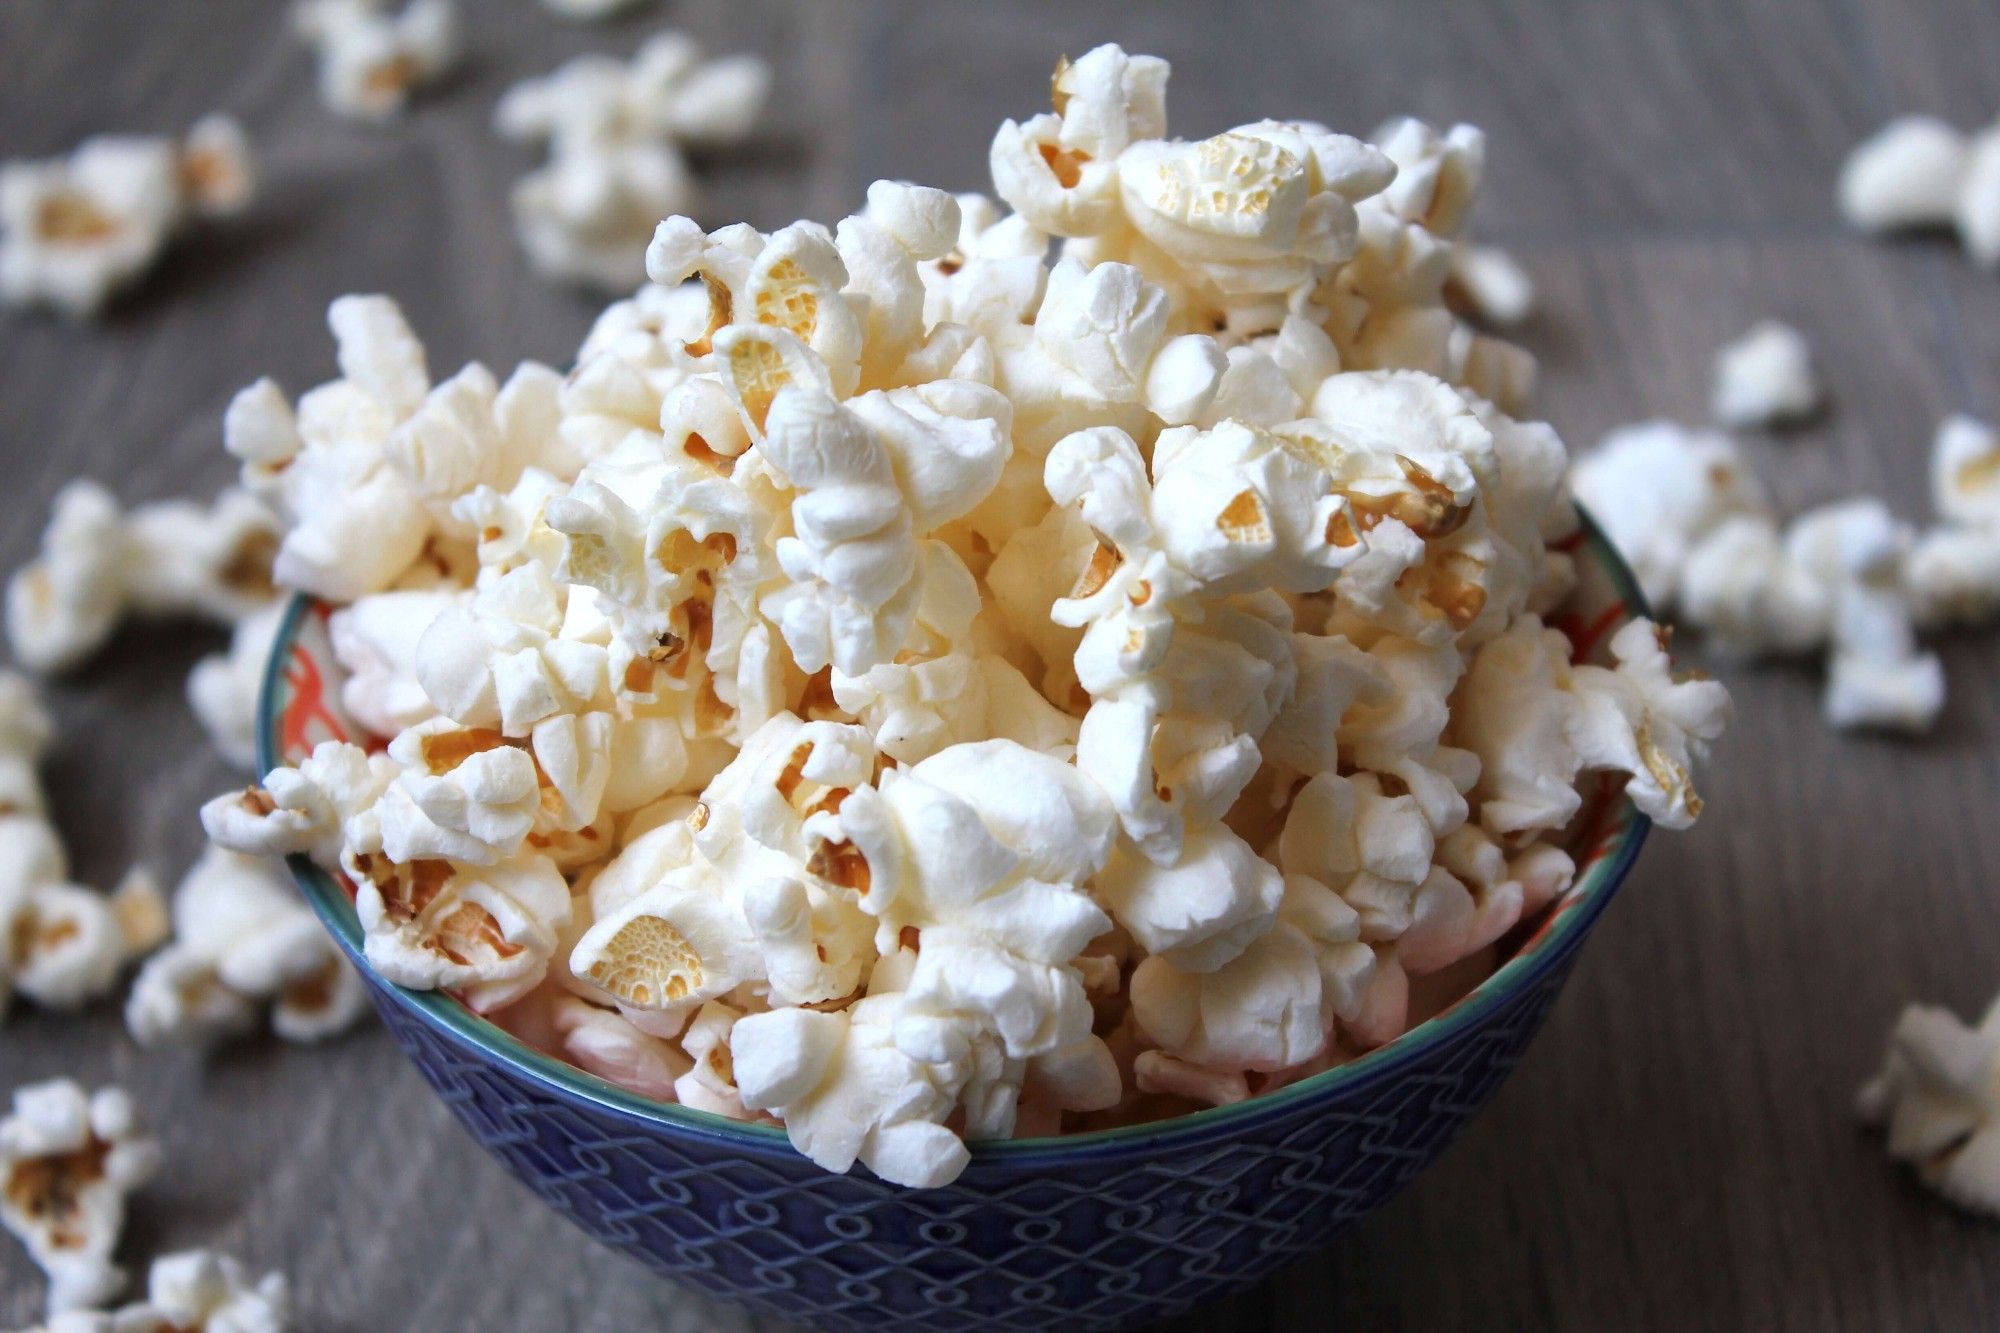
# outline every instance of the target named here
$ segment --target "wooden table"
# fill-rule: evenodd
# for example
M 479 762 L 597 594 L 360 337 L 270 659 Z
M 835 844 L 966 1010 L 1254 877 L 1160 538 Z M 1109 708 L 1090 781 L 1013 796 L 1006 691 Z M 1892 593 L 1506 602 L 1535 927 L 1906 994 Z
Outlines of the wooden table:
M 779 92 L 763 143 L 714 170 L 711 218 L 769 225 L 848 212 L 878 175 L 979 188 L 993 126 L 1040 109 L 1052 61 L 1108 38 L 1174 59 L 1173 127 L 1192 138 L 1262 115 L 1311 116 L 1361 133 L 1397 111 L 1482 124 L 1492 138 L 1481 230 L 1524 258 L 1543 294 L 1524 339 L 1544 358 L 1546 411 L 1574 446 L 1652 413 L 1701 419 L 1714 347 L 1767 314 L 1792 319 L 1813 338 L 1836 399 L 1821 427 L 1747 447 L 1787 511 L 1861 490 L 1923 520 L 1926 441 L 1944 412 L 2000 413 L 2000 279 L 1974 271 L 1948 241 L 1873 244 L 1842 231 L 1831 198 L 1842 152 L 1895 111 L 1926 110 L 1972 126 L 2000 110 L 2000 18 L 1989 0 L 1630 4 L 1516 0 L 1445 4 L 845 4 L 686 0 L 599 29 L 562 24 L 527 0 L 476 0 L 465 69 L 391 129 L 354 128 L 323 111 L 275 0 L 6 0 L 0 7 L 0 153 L 46 155 L 98 130 L 172 131 L 217 106 L 243 118 L 264 157 L 268 187 L 246 218 L 191 234 L 167 266 L 99 327 L 17 318 L 0 322 L 0 454 L 8 468 L 0 559 L 28 557 L 55 487 L 82 472 L 131 500 L 212 491 L 228 477 L 218 419 L 231 391 L 266 372 L 298 391 L 333 373 L 323 308 L 347 290 L 393 292 L 430 344 L 433 368 L 567 358 L 594 307 L 527 274 L 507 226 L 507 187 L 533 160 L 487 129 L 500 90 L 578 50 L 625 50 L 658 22 L 776 60 Z M 1900 1004 L 1918 997 L 1973 1012 L 2000 982 L 2000 641 L 1969 635 L 1943 644 L 1952 697 L 1938 734 L 1916 743 L 1834 737 L 1818 720 L 1816 679 L 1805 669 L 1728 670 L 1740 713 L 1714 764 L 1708 817 L 1691 835 L 1656 838 L 1539 1042 L 1492 1108 L 1409 1193 L 1310 1263 L 1181 1327 L 1992 1328 L 2000 1323 L 2000 1227 L 1967 1220 L 1926 1196 L 1853 1122 L 1848 1106 Z M 125 1255 L 207 1244 L 289 1273 L 307 1330 L 617 1330 L 748 1326 L 597 1247 L 537 1203 L 459 1131 L 378 1029 L 314 1050 L 259 1040 L 203 1055 L 136 1050 L 108 1003 L 78 1018 L 17 1010 L 0 1031 L 0 1088 L 61 1073 L 132 1088 L 166 1140 L 166 1170 L 137 1201 Z M 175 876 L 195 853 L 197 802 L 234 781 L 185 712 L 177 682 L 216 633 L 140 624 L 52 694 L 64 727 L 46 778 L 83 879 L 107 885 L 135 858 Z M 0 1325 L 36 1314 L 42 1285 L 14 1247 L 0 1243 Z

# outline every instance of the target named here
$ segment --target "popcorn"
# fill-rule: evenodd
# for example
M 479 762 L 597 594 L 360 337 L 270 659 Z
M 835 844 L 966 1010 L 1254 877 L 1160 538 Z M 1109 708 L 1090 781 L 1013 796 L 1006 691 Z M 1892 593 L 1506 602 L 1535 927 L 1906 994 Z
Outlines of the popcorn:
M 99 1321 L 108 1333 L 161 1333 L 168 1328 L 181 1333 L 282 1333 L 288 1319 L 288 1285 L 281 1274 L 273 1272 L 253 1282 L 247 1269 L 236 1259 L 201 1249 L 167 1255 L 153 1261 L 149 1271 L 147 1299 L 105 1315 L 84 1316 Z M 64 1333 L 60 1316 L 45 1333 Z
M 1921 1179 L 1950 1201 L 1970 1211 L 2000 1215 L 2000 1045 L 2000 1003 L 1990 1007 L 1976 1027 L 1968 1027 L 1947 1009 L 1914 1005 L 1905 1008 L 1891 1034 L 1884 1066 L 1860 1091 L 1856 1106 L 1863 1121 L 1886 1127 L 1888 1153 L 1915 1166 Z
M 729 1048 L 738 1089 L 746 1107 L 773 1112 L 783 1121 L 794 1147 L 827 1170 L 842 1174 L 858 1160 L 886 1181 L 915 1188 L 935 1187 L 955 1179 L 970 1158 L 964 1143 L 942 1124 L 954 1102 L 948 1082 L 941 1087 L 922 1064 L 901 1052 L 891 1035 L 904 1000 L 892 992 L 864 998 L 842 1011 L 827 1013 L 788 1007 L 739 1019 L 732 1028 Z
M 1609 640 L 1616 669 L 1582 665 L 1575 669 L 1581 714 L 1571 733 L 1585 765 L 1627 773 L 1626 793 L 1640 809 L 1664 828 L 1687 828 L 1702 809 L 1692 785 L 1692 771 L 1728 721 L 1731 705 L 1725 688 L 1713 681 L 1675 679 L 1665 649 L 1663 631 L 1644 620 L 1627 624 Z
M 1786 324 L 1765 319 L 1716 353 L 1712 410 L 1719 421 L 1734 427 L 1766 426 L 1810 416 L 1822 402 L 1822 390 L 1813 370 L 1810 350 L 1802 334 Z
M 273 646 L 283 619 L 283 607 L 275 604 L 240 621 L 232 633 L 228 652 L 203 657 L 191 670 L 186 687 L 189 705 L 213 744 L 229 763 L 243 769 L 254 769 L 257 761 L 256 746 L 257 706 Z
M 2000 527 L 2000 432 L 1968 416 L 1955 415 L 1942 422 L 1934 438 L 1931 460 L 1931 498 L 1938 515 L 1948 522 L 1973 527 Z
M 14 573 L 7 586 L 6 620 L 15 655 L 33 671 L 51 673 L 73 668 L 104 644 L 128 610 L 154 616 L 191 615 L 234 625 L 272 606 L 276 596 L 270 566 L 279 538 L 274 517 L 259 501 L 241 491 L 227 490 L 206 510 L 187 501 L 171 500 L 141 506 L 127 515 L 108 492 L 93 482 L 77 479 L 57 493 L 39 558 Z
M 526 80 L 510 89 L 495 109 L 495 125 L 503 137 L 520 142 L 547 142 L 549 163 L 517 181 L 510 199 L 518 235 L 533 267 L 553 278 L 610 291 L 628 290 L 643 278 L 647 242 L 660 218 L 693 212 L 700 204 L 699 188 L 681 148 L 734 142 L 747 136 L 768 94 L 770 70 L 763 60 L 749 55 L 704 60 L 697 44 L 684 34 L 666 31 L 648 40 L 628 64 L 596 54 L 578 57 L 541 78 Z M 572 17 L 599 17 L 619 2 L 566 0 Z
M 1990 126 L 1971 139 L 1966 169 L 1955 212 L 1955 220 L 1961 240 L 1975 262 L 1990 270 L 2000 266 L 2000 126 Z
M 1673 608 L 1677 578 L 1690 550 L 1715 527 L 1734 514 L 1762 514 L 1769 509 L 1760 487 L 1732 443 L 1717 433 L 1690 430 L 1664 420 L 1614 430 L 1594 452 L 1575 463 L 1570 478 L 1575 495 L 1631 566 L 1649 603 L 1664 613 Z
M 1720 686 L 1675 679 L 1648 621 L 1614 639 L 1615 667 L 1573 666 L 1552 618 L 1578 580 L 1562 441 L 1525 414 L 1533 359 L 1453 315 L 1473 287 L 1498 319 L 1523 300 L 1517 275 L 1464 240 L 1486 147 L 1478 130 L 1398 121 L 1377 148 L 1309 123 L 1259 121 L 1192 143 L 1166 138 L 1164 62 L 1103 46 L 1056 71 L 1050 113 L 1002 126 L 990 151 L 1003 211 L 988 199 L 880 180 L 839 224 L 705 228 L 677 211 L 680 143 L 742 134 L 763 94 L 758 66 L 715 62 L 669 35 L 627 65 L 588 57 L 508 94 L 497 121 L 553 153 L 515 202 L 541 262 L 607 282 L 643 252 L 649 285 L 602 313 L 565 374 L 530 364 L 505 381 L 475 365 L 438 384 L 400 313 L 379 297 L 335 304 L 341 377 L 292 403 L 268 381 L 240 393 L 224 423 L 245 487 L 280 515 L 276 580 L 328 599 L 345 709 L 384 749 L 333 742 L 202 809 L 217 846 L 252 855 L 304 854 L 353 883 L 369 963 L 390 983 L 447 990 L 521 1039 L 634 1092 L 736 1120 L 776 1121 L 813 1161 L 919 1187 L 955 1179 L 973 1140 L 1042 1135 L 1285 1087 L 1388 1041 L 1498 965 L 1497 941 L 1571 888 L 1576 814 L 1605 771 L 1663 824 L 1684 825 L 1700 807 L 1693 776 L 1728 712 Z M 1888 645 L 1882 589 L 1787 543 L 1725 441 L 1689 450 L 1667 426 L 1604 471 L 1604 506 L 1671 592 L 1692 554 L 1716 566 L 1687 596 L 1742 628 L 1780 607 L 1787 641 Z M 158 1002 L 164 1028 L 248 1022 L 249 1001 L 226 978 Z M 147 993 L 220 966 L 179 938 L 161 954 Z M 1956 548 L 1931 558 L 1938 609 L 1964 595 L 1975 562 Z M 279 948 L 280 921 L 219 940 L 209 953 Z
M 1952 225 L 1974 261 L 1989 269 L 2000 263 L 2000 127 L 1991 127 L 1969 136 L 1930 116 L 1899 117 L 1851 152 L 1840 177 L 1839 202 L 1844 218 L 1861 230 L 1877 233 L 1915 226 Z
M 457 60 L 461 44 L 455 5 L 449 0 L 412 0 L 397 14 L 387 12 L 388 0 L 300 0 L 292 12 L 298 35 L 315 49 L 321 99 L 329 109 L 346 118 L 383 123 L 402 112 L 415 89 L 439 79 Z
M 153 266 L 171 238 L 191 217 L 226 217 L 246 207 L 254 188 L 254 170 L 243 130 L 230 118 L 215 114 L 198 121 L 182 139 L 102 135 L 87 140 L 64 159 L 0 163 L 0 304 L 18 307 L 45 306 L 77 320 L 94 316 L 115 293 L 131 285 Z
M 112 1258 L 123 1223 L 126 1197 L 152 1177 L 159 1163 L 158 1143 L 142 1133 L 133 1100 L 119 1088 L 104 1088 L 91 1095 L 73 1081 L 60 1079 L 14 1089 L 12 1113 L 0 1121 L 0 1224 L 17 1237 L 49 1278 L 48 1310 L 53 1315 L 106 1302 L 124 1286 L 125 1275 Z
M 352 1025 L 366 1004 L 361 982 L 277 865 L 210 845 L 184 877 L 172 900 L 172 942 L 146 960 L 134 982 L 125 1009 L 127 1028 L 142 1045 L 206 1040 L 242 1031 L 254 1023 L 261 1004 L 270 1003 L 272 1028 L 288 1041 L 312 1042 L 336 1035 Z
M 1448 278 L 1447 296 L 1456 295 L 1486 324 L 1509 329 L 1527 319 L 1535 303 L 1535 288 L 1531 277 L 1511 254 L 1494 246 L 1460 245 L 1453 250 Z
M 1881 232 L 1909 226 L 1950 223 L 1967 167 L 1967 141 L 1963 133 L 1928 115 L 1898 117 L 1851 152 L 1840 173 L 1838 195 L 1842 216 L 1852 225 L 1867 232 Z
M 7 584 L 6 617 L 9 638 L 16 658 L 30 669 L 44 674 L 65 669 L 81 661 L 108 639 L 124 608 L 122 516 L 115 500 L 97 484 L 80 479 L 67 484 L 56 497 L 39 558 L 12 575 Z
M 247 856 L 285 856 L 303 853 L 328 870 L 339 868 L 345 828 L 371 810 L 397 775 L 396 764 L 385 755 L 371 755 L 351 743 L 324 741 L 296 766 L 281 766 L 268 773 L 260 784 L 213 798 L 202 807 L 200 817 L 207 835 L 222 848 Z

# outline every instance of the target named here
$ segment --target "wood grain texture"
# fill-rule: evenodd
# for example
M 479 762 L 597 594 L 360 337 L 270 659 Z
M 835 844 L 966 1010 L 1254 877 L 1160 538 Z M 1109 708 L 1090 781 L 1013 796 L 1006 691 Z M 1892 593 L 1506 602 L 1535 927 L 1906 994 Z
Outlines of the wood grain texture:
M 664 22 L 777 61 L 780 91 L 759 149 L 711 174 L 713 219 L 837 218 L 877 175 L 977 188 L 994 124 L 1039 109 L 1053 57 L 1109 38 L 1174 59 L 1173 125 L 1193 136 L 1265 114 L 1310 115 L 1361 132 L 1396 111 L 1483 124 L 1493 148 L 1481 230 L 1520 253 L 1544 292 L 1524 339 L 1545 359 L 1545 410 L 1576 448 L 1647 414 L 1702 418 L 1714 346 L 1769 313 L 1806 329 L 1835 388 L 1836 411 L 1814 430 L 1747 442 L 1760 471 L 1787 510 L 1864 489 L 1923 519 L 1925 442 L 1945 411 L 2000 412 L 2000 287 L 1941 240 L 1870 244 L 1839 229 L 1830 190 L 1843 151 L 1893 111 L 1926 109 L 1972 125 L 2000 109 L 2000 17 L 1987 0 L 1695 0 L 1651 6 L 1551 0 L 1147 5 L 678 2 L 596 29 L 561 24 L 528 0 L 467 0 L 473 49 L 464 71 L 391 130 L 348 127 L 321 110 L 276 0 L 5 0 L 0 3 L 0 156 L 49 154 L 98 129 L 169 131 L 218 106 L 245 120 L 267 162 L 268 189 L 246 217 L 189 235 L 163 269 L 98 328 L 19 318 L 0 321 L 0 562 L 26 558 L 60 481 L 87 473 L 131 501 L 214 488 L 227 477 L 218 421 L 230 391 L 266 372 L 297 390 L 332 373 L 324 304 L 349 289 L 393 292 L 431 345 L 434 368 L 566 357 L 595 307 L 524 272 L 506 223 L 506 187 L 532 160 L 486 129 L 500 90 L 578 50 L 620 50 Z M 1178 1327 L 1974 1329 L 2000 1326 L 2000 1232 L 1937 1206 L 1852 1123 L 1847 1104 L 1901 1002 L 1919 996 L 1972 1012 L 2000 981 L 2000 642 L 1987 635 L 1944 644 L 1953 697 L 1939 734 L 1917 743 L 1834 738 L 1819 722 L 1812 672 L 1727 669 L 1741 712 L 1714 765 L 1708 817 L 1691 835 L 1656 838 L 1537 1045 L 1488 1113 L 1409 1192 L 1310 1263 Z M 309 1051 L 260 1040 L 204 1056 L 136 1051 L 108 1004 L 79 1018 L 17 1011 L 0 1030 L 0 1088 L 60 1073 L 132 1087 L 167 1141 L 168 1167 L 137 1202 L 126 1255 L 208 1244 L 289 1273 L 308 1330 L 744 1329 L 754 1326 L 599 1249 L 542 1207 L 461 1134 L 378 1030 Z M 107 885 L 135 858 L 173 874 L 194 855 L 197 801 L 232 781 L 181 706 L 176 682 L 219 635 L 157 624 L 130 628 L 90 667 L 52 688 L 63 731 L 46 778 L 84 880 Z M 35 1314 L 41 1285 L 14 1248 L 0 1244 L 0 1326 Z

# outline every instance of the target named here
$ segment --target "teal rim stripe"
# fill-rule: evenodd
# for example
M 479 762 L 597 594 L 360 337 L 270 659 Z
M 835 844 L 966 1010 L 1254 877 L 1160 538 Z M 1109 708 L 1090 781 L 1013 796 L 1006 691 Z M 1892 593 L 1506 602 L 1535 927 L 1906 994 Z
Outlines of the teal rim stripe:
M 1205 1109 L 1172 1119 L 1067 1135 L 970 1143 L 975 1163 L 1065 1158 L 1095 1148 L 1177 1140 L 1278 1114 L 1305 1100 L 1333 1097 L 1383 1080 L 1428 1052 L 1465 1036 L 1561 962 L 1607 905 L 1635 861 L 1652 823 L 1627 800 L 1611 819 L 1616 826 L 1612 846 L 1550 911 L 1556 914 L 1527 949 L 1507 961 L 1457 1003 L 1388 1043 L 1347 1063 L 1240 1103 Z M 531 1047 L 441 992 L 409 990 L 379 978 L 365 962 L 361 933 L 352 903 L 331 876 L 304 856 L 292 856 L 287 863 L 311 906 L 358 968 L 366 970 L 379 990 L 439 1034 L 506 1067 L 557 1097 L 625 1116 L 641 1124 L 744 1147 L 790 1149 L 786 1132 L 642 1097 Z M 295 594 L 281 623 L 260 689 L 257 744 L 260 772 L 277 766 L 278 712 L 284 669 L 313 599 Z M 1650 609 L 1631 572 L 1587 513 L 1579 509 L 1588 548 L 1633 618 L 1650 617 Z

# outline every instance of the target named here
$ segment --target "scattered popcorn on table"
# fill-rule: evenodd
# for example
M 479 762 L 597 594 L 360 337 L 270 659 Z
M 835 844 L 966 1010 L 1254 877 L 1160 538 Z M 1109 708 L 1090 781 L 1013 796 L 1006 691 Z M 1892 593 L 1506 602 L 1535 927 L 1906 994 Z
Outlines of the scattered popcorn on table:
M 882 180 L 839 225 L 718 229 L 670 216 L 643 249 L 652 284 L 603 313 L 567 376 L 530 365 L 500 387 L 477 366 L 433 388 L 421 346 L 386 299 L 346 297 L 331 312 L 342 376 L 292 404 L 268 381 L 239 394 L 225 426 L 245 484 L 285 515 L 276 578 L 329 600 L 344 702 L 387 746 L 331 741 L 202 811 L 215 843 L 244 855 L 306 854 L 353 885 L 370 965 L 400 985 L 447 988 L 512 1033 L 634 1091 L 739 1119 L 776 1120 L 815 1162 L 921 1187 L 955 1179 L 973 1141 L 1166 1116 L 1284 1086 L 1398 1037 L 1440 988 L 1490 972 L 1498 941 L 1570 888 L 1573 840 L 1607 774 L 1662 826 L 1684 828 L 1701 810 L 1693 775 L 1730 710 L 1721 686 L 1672 675 L 1658 627 L 1638 620 L 1612 636 L 1610 666 L 1572 664 L 1569 641 L 1544 625 L 1576 582 L 1563 444 L 1525 413 L 1533 359 L 1457 320 L 1443 296 L 1485 155 L 1479 132 L 1396 122 L 1377 148 L 1312 124 L 1264 121 L 1192 144 L 1164 139 L 1166 63 L 1105 46 L 1057 69 L 1053 112 L 1001 126 L 990 162 L 1009 205 Z M 625 95 L 623 68 L 583 64 L 511 97 L 507 119 L 551 133 Z M 1663 530 L 1727 517 L 1698 475 L 1630 522 Z M 1662 578 L 1692 537 L 1678 532 L 1655 557 Z
M 0 1120 L 0 1224 L 18 1238 L 49 1278 L 48 1307 L 51 1314 L 107 1303 L 125 1286 L 126 1274 L 112 1261 L 124 1220 L 126 1198 L 153 1175 L 161 1159 L 157 1143 L 142 1133 L 131 1097 L 118 1088 L 104 1088 L 91 1095 L 72 1080 L 59 1079 L 14 1089 L 11 1114 Z
M 1717 420 L 1731 427 L 1762 427 L 1802 420 L 1817 411 L 1822 401 L 1822 389 L 1815 372 L 1808 342 L 1796 329 L 1772 319 L 1755 325 L 1740 338 L 1724 346 L 1716 355 L 1712 410 Z
M 331 111 L 348 118 L 382 123 L 401 113 L 416 90 L 439 79 L 457 60 L 462 46 L 454 0 L 411 0 L 397 13 L 390 12 L 391 0 L 301 0 L 292 11 L 297 34 L 315 50 L 321 99 Z
M 1842 214 L 1850 224 L 1871 234 L 1924 226 L 1954 227 L 1971 258 L 1988 269 L 2000 266 L 2000 122 L 1970 136 L 1933 117 L 1914 115 L 1897 118 L 1852 151 L 1841 173 L 1838 198 Z
M 1721 653 L 1743 658 L 1828 652 L 1825 715 L 1833 726 L 1919 733 L 1932 728 L 1945 705 L 1946 685 L 1940 658 L 1919 648 L 1917 633 L 1944 625 L 1984 625 L 2000 614 L 2000 435 L 1969 417 L 1957 416 L 1941 424 L 1933 450 L 1930 481 L 1940 524 L 1918 534 L 1869 497 L 1827 504 L 1797 516 L 1783 527 L 1734 444 L 1722 435 L 1658 421 L 1616 430 L 1571 469 L 1574 492 L 1632 564 L 1653 607 L 1701 630 Z
M 1946 1009 L 1917 1005 L 1907 1007 L 1894 1026 L 1882 1070 L 1861 1089 L 1856 1106 L 1863 1121 L 1886 1128 L 1888 1153 L 1912 1164 L 1925 1183 L 1961 1208 L 2000 1217 L 2000 1000 L 1993 1002 L 1976 1028 L 1969 1027 Z
M 248 1029 L 268 1002 L 273 1030 L 288 1041 L 311 1042 L 337 1035 L 359 1018 L 367 1004 L 360 980 L 276 862 L 210 846 L 182 880 L 171 903 L 171 940 L 145 960 L 133 983 L 125 1010 L 128 1030 L 143 1045 L 206 1040 Z
M 5 623 L 15 658 L 32 671 L 49 674 L 74 668 L 100 648 L 128 612 L 156 616 L 191 615 L 230 625 L 276 603 L 271 565 L 281 537 L 277 519 L 262 502 L 242 490 L 227 489 L 208 507 L 178 499 L 143 504 L 129 513 L 98 483 L 81 478 L 65 485 L 55 497 L 39 557 L 13 573 L 6 586 Z
M 601 54 L 577 57 L 546 76 L 519 83 L 504 96 L 495 111 L 495 125 L 507 140 L 548 144 L 549 162 L 516 182 L 511 199 L 516 232 L 533 266 L 548 276 L 609 292 L 627 291 L 644 279 L 643 254 L 659 219 L 699 208 L 700 191 L 683 148 L 726 145 L 747 136 L 769 92 L 770 68 L 751 54 L 707 59 L 687 35 L 667 31 L 648 40 L 628 63 Z M 608 12 L 610 5 L 574 6 Z
M 255 186 L 248 142 L 236 122 L 221 114 L 202 118 L 183 137 L 101 136 L 88 139 L 65 158 L 0 163 L 0 304 L 17 307 L 46 306 L 74 319 L 94 316 L 114 294 L 150 270 L 173 234 L 192 218 L 230 216 L 247 206 Z
M 68 882 L 68 856 L 48 817 L 36 768 L 53 728 L 27 678 L 0 671 L 0 1017 L 15 993 L 45 1009 L 72 1010 L 109 992 L 127 962 L 158 944 L 165 910 L 157 888 L 144 870 L 136 867 L 110 896 Z

